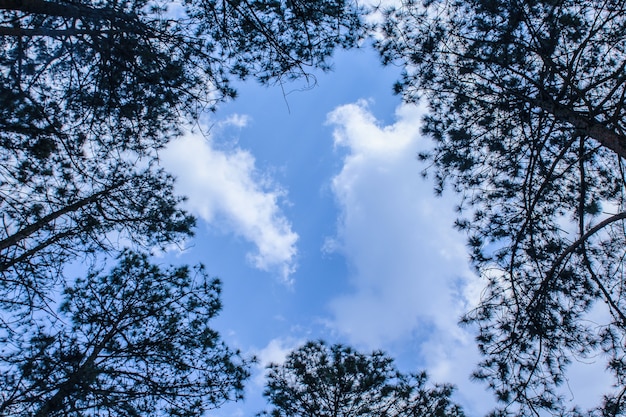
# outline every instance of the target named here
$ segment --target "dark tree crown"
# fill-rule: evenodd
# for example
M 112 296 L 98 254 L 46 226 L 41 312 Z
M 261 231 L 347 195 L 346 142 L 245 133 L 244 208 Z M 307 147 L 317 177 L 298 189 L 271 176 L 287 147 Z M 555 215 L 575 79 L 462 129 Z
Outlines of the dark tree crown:
M 481 304 L 463 320 L 479 327 L 477 341 L 484 358 L 475 376 L 488 384 L 502 404 L 502 413 L 529 415 L 572 412 L 565 403 L 567 374 L 570 362 L 605 356 L 616 386 L 593 413 L 616 416 L 626 411 L 623 337 L 626 331 L 626 299 L 623 292 L 626 233 L 624 160 L 626 156 L 626 9 L 623 1 L 567 0 L 495 1 L 435 0 L 422 2 L 407 0 L 400 7 L 387 11 L 379 48 L 384 62 L 402 64 L 406 72 L 395 88 L 409 102 L 425 100 L 431 109 L 424 121 L 423 132 L 434 140 L 434 148 L 420 157 L 428 163 L 439 193 L 448 185 L 462 195 L 457 226 L 468 233 L 472 262 L 488 282 Z M 602 310 L 607 314 L 599 318 L 590 314 Z
M 289 354 L 284 364 L 271 364 L 268 368 L 267 382 L 264 394 L 273 408 L 260 414 L 275 417 L 348 417 L 365 416 L 388 417 L 412 416 L 417 417 L 462 417 L 465 413 L 449 399 L 454 389 L 449 385 L 436 385 L 431 388 L 426 388 L 427 378 L 426 373 L 404 375 L 395 368 L 393 360 L 381 351 L 375 351 L 368 355 L 360 353 L 349 347 L 338 344 L 330 346 L 320 342 L 309 342 Z

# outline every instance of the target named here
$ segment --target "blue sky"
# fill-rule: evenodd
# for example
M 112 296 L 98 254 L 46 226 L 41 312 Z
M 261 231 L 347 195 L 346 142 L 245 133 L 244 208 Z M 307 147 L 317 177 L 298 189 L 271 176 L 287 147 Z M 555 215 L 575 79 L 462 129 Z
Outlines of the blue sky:
M 317 87 L 306 91 L 301 83 L 263 87 L 250 82 L 238 85 L 239 99 L 226 104 L 162 153 L 163 165 L 178 177 L 178 192 L 188 196 L 187 208 L 200 219 L 195 237 L 182 250 L 169 253 L 175 262 L 204 263 L 210 273 L 223 279 L 223 311 L 214 324 L 229 344 L 260 358 L 248 385 L 246 402 L 226 406 L 210 415 L 224 416 L 252 416 L 263 409 L 263 365 L 282 360 L 289 350 L 310 339 L 347 343 L 364 352 L 382 348 L 393 357 L 403 372 L 427 370 L 433 382 L 450 382 L 458 386 L 456 397 L 470 415 L 482 415 L 493 406 L 491 393 L 468 378 L 478 360 L 471 330 L 457 327 L 458 317 L 475 303 L 482 285 L 469 268 L 464 236 L 453 230 L 455 195 L 434 196 L 432 183 L 421 178 L 422 165 L 415 159 L 419 150 L 429 147 L 429 140 L 419 135 L 419 120 L 424 110 L 416 106 L 405 106 L 390 92 L 400 70 L 381 66 L 375 53 L 367 48 L 337 54 L 333 73 L 316 73 Z M 588 386 L 584 395 L 599 395 Z
M 248 385 L 247 402 L 222 408 L 215 415 L 253 415 L 266 405 L 261 396 L 263 364 L 281 360 L 287 352 L 308 339 L 346 343 L 364 351 L 385 349 L 405 372 L 428 369 L 433 381 L 459 384 L 459 400 L 481 412 L 489 408 L 470 400 L 480 393 L 484 401 L 491 400 L 480 385 L 467 383 L 474 361 L 472 337 L 455 325 L 467 301 L 473 277 L 467 265 L 464 238 L 452 230 L 454 198 L 435 198 L 431 183 L 422 179 L 416 153 L 428 143 L 419 137 L 419 107 L 402 107 L 400 98 L 392 95 L 392 85 L 399 75 L 398 68 L 383 68 L 371 48 L 338 53 L 332 73 L 315 73 L 317 86 L 306 90 L 303 82 L 265 88 L 250 82 L 238 85 L 239 99 L 222 106 L 162 154 L 163 164 L 178 177 L 178 192 L 188 196 L 188 208 L 200 219 L 196 234 L 175 262 L 202 262 L 224 282 L 224 308 L 215 325 L 230 344 L 259 357 L 260 363 Z M 462 351 L 462 361 L 450 359 Z

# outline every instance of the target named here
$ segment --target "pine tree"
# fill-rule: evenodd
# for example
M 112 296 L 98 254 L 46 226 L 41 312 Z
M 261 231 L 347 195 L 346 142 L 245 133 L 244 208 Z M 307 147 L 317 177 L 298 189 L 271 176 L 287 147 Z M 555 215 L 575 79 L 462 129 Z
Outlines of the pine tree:
M 395 367 L 392 359 L 379 350 L 368 355 L 362 354 L 349 347 L 338 344 L 329 346 L 322 342 L 309 342 L 289 354 L 284 364 L 270 364 L 264 394 L 273 408 L 260 414 L 275 417 L 355 417 L 359 416 L 382 417 L 462 417 L 465 413 L 449 399 L 454 389 L 449 385 L 436 385 L 431 388 L 426 388 L 427 378 L 425 373 L 405 375 L 399 372 Z
M 626 248 L 625 197 L 626 117 L 626 4 L 622 1 L 569 0 L 405 1 L 402 6 L 387 12 L 383 39 L 377 44 L 385 62 L 403 65 L 406 72 L 395 88 L 410 102 L 425 99 L 430 109 L 422 130 L 435 141 L 433 150 L 422 155 L 435 178 L 438 192 L 448 185 L 461 194 L 460 217 L 456 226 L 468 232 L 473 263 L 488 283 L 480 305 L 463 320 L 479 327 L 478 344 L 485 358 L 475 376 L 487 382 L 502 403 L 502 410 L 531 416 L 546 410 L 557 414 L 568 411 L 562 395 L 570 362 L 606 354 L 608 369 L 614 374 L 616 387 L 596 412 L 614 415 L 626 412 L 626 366 L 623 339 L 626 334 L 626 299 L 623 290 Z

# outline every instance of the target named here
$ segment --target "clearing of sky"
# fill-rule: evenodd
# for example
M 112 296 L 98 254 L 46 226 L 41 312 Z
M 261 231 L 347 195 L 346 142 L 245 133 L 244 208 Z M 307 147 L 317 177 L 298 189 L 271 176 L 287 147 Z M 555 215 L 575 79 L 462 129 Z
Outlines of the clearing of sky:
M 338 70 L 328 76 L 320 76 L 317 88 L 284 96 L 281 89 L 244 85 L 239 99 L 211 117 L 210 129 L 196 127 L 170 145 L 161 155 L 163 165 L 177 177 L 177 191 L 187 197 L 186 207 L 199 218 L 199 228 L 185 255 L 204 263 L 224 280 L 223 308 L 217 327 L 229 343 L 258 358 L 249 382 L 245 402 L 227 405 L 213 413 L 218 416 L 254 415 L 266 406 L 262 395 L 266 365 L 283 361 L 289 352 L 309 340 L 323 339 L 330 343 L 346 343 L 362 351 L 382 349 L 395 358 L 402 372 L 428 371 L 433 382 L 456 384 L 455 398 L 470 416 L 483 415 L 495 406 L 493 394 L 469 377 L 480 359 L 471 329 L 458 326 L 460 316 L 476 305 L 484 284 L 469 267 L 465 236 L 454 230 L 456 195 L 435 196 L 432 182 L 421 175 L 426 166 L 417 160 L 417 154 L 433 144 L 419 133 L 423 107 L 402 104 L 388 92 L 398 73 L 381 70 L 373 56 L 355 51 L 337 56 Z M 600 380 L 601 370 L 576 366 L 570 386 L 576 390 L 577 381 Z M 577 401 L 594 403 L 602 388 L 577 393 Z M 370 70 L 354 72 L 356 66 Z
M 337 70 L 330 75 L 319 75 L 317 88 L 284 96 L 281 89 L 244 85 L 239 100 L 222 108 L 203 135 L 198 127 L 171 144 L 162 155 L 163 165 L 177 177 L 177 191 L 187 197 L 187 208 L 200 219 L 196 235 L 186 255 L 203 262 L 224 280 L 223 309 L 218 320 L 220 331 L 230 343 L 258 358 L 244 403 L 233 404 L 216 411 L 219 416 L 252 415 L 263 409 L 264 366 L 272 362 L 282 362 L 289 352 L 308 340 L 324 339 L 329 343 L 345 343 L 365 352 L 381 348 L 394 357 L 403 372 L 428 371 L 433 382 L 457 384 L 456 397 L 470 415 L 481 415 L 493 406 L 493 396 L 469 377 L 478 360 L 471 329 L 461 329 L 457 324 L 460 315 L 474 304 L 480 290 L 475 276 L 469 269 L 464 237 L 453 229 L 455 196 L 435 197 L 432 182 L 420 176 L 424 166 L 416 159 L 418 152 L 431 145 L 420 133 L 421 107 L 403 105 L 389 92 L 398 72 L 381 69 L 374 54 L 353 51 L 337 56 Z

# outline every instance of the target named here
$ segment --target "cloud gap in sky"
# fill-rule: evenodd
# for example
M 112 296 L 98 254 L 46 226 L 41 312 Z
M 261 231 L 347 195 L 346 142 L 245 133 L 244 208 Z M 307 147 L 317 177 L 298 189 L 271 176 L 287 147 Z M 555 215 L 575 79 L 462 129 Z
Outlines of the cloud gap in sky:
M 189 132 L 171 143 L 161 155 L 161 159 L 166 169 L 175 175 L 177 192 L 187 197 L 186 208 L 203 221 L 242 238 L 254 245 L 256 249 L 246 255 L 253 267 L 266 271 L 277 273 L 285 283 L 290 283 L 296 268 L 297 243 L 298 235 L 292 229 L 292 225 L 282 212 L 281 202 L 286 196 L 286 191 L 273 181 L 271 177 L 257 169 L 254 156 L 248 151 L 237 146 L 231 139 L 227 139 L 228 146 L 218 146 L 214 141 L 215 130 L 210 136 L 195 132 Z M 246 126 L 247 118 L 235 115 L 215 125 L 217 134 L 229 127 L 241 128 Z

